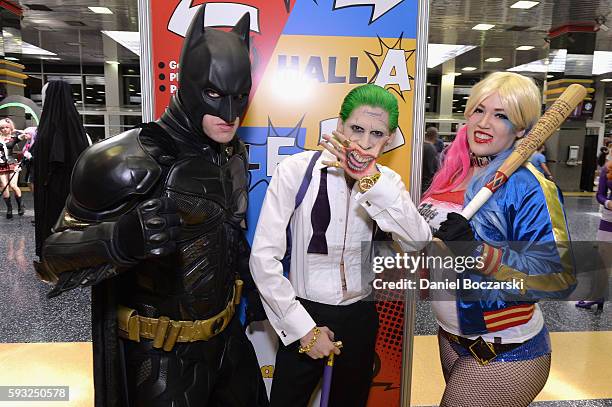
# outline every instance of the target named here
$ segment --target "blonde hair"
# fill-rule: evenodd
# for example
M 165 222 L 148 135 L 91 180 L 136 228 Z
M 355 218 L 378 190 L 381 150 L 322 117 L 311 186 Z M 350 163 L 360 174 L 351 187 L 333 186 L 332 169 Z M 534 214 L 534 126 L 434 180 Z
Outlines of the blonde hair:
M 531 79 L 522 75 L 510 72 L 496 72 L 491 74 L 474 86 L 465 108 L 464 115 L 467 120 L 481 102 L 488 97 L 497 92 L 500 98 L 502 106 L 508 118 L 517 131 L 528 129 L 532 127 L 540 116 L 541 106 L 541 95 L 539 89 Z
M 15 126 L 13 122 L 10 118 L 3 118 L 5 119 L 0 119 L 0 127 L 5 126 L 6 126 L 10 127 L 11 131 L 11 133 L 15 131 Z

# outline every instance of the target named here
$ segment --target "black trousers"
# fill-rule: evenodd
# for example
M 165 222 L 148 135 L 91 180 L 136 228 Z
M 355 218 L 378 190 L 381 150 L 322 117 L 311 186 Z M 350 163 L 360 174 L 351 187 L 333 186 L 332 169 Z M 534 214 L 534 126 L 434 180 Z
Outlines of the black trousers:
M 121 339 L 124 345 L 129 403 L 129 407 L 268 407 L 268 402 L 264 382 L 254 350 L 236 315 L 226 329 L 221 333 L 208 341 L 201 341 L 190 343 L 177 343 L 172 351 L 168 352 L 152 348 L 152 341 L 144 340 L 139 343 Z
M 346 306 L 335 306 L 317 303 L 302 299 L 298 299 L 314 319 L 318 326 L 326 326 L 334 332 L 335 339 L 343 342 L 341 354 L 335 358 L 329 407 L 358 407 L 366 405 L 373 374 L 376 333 L 378 328 L 378 315 L 373 301 L 362 301 Z M 286 347 L 280 342 L 277 354 L 270 399 L 270 407 L 299 407 L 306 406 L 323 373 L 326 358 L 315 360 L 306 355 L 298 353 L 299 340 Z

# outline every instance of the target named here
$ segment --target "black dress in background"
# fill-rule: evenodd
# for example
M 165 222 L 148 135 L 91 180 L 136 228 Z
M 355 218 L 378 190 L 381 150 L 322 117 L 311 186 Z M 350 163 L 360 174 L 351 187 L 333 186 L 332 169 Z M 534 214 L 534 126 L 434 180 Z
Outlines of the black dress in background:
M 34 183 L 37 187 L 34 189 L 35 233 L 36 255 L 40 256 L 44 240 L 51 234 L 51 229 L 55 224 L 65 204 L 66 199 L 69 194 L 71 173 L 77 159 L 83 150 L 87 148 L 89 144 L 79 114 L 75 108 L 70 85 L 62 81 L 51 81 L 48 85 L 41 118 L 38 128 L 37 138 L 32 151 L 35 168 Z

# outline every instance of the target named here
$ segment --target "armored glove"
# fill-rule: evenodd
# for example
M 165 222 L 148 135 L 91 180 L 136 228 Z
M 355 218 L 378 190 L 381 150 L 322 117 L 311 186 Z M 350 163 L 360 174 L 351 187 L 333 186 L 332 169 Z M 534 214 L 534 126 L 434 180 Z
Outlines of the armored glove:
M 176 203 L 171 198 L 164 197 L 148 200 L 136 207 L 136 209 L 122 216 L 117 223 L 115 234 L 116 248 L 125 258 L 138 260 L 168 255 L 176 250 L 176 240 L 179 236 L 181 221 Z

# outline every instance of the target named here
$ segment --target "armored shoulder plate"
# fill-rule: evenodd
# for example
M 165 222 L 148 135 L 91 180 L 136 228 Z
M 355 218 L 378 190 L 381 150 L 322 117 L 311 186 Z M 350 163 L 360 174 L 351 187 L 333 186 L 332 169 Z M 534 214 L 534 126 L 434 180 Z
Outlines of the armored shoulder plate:
M 67 202 L 67 208 L 71 215 L 77 218 L 92 221 L 99 221 L 111 219 L 125 212 L 137 203 L 146 194 L 150 192 L 162 175 L 162 168 L 144 149 L 139 140 L 140 129 L 132 129 L 96 144 L 87 149 L 79 158 L 74 168 L 71 181 L 71 193 Z

